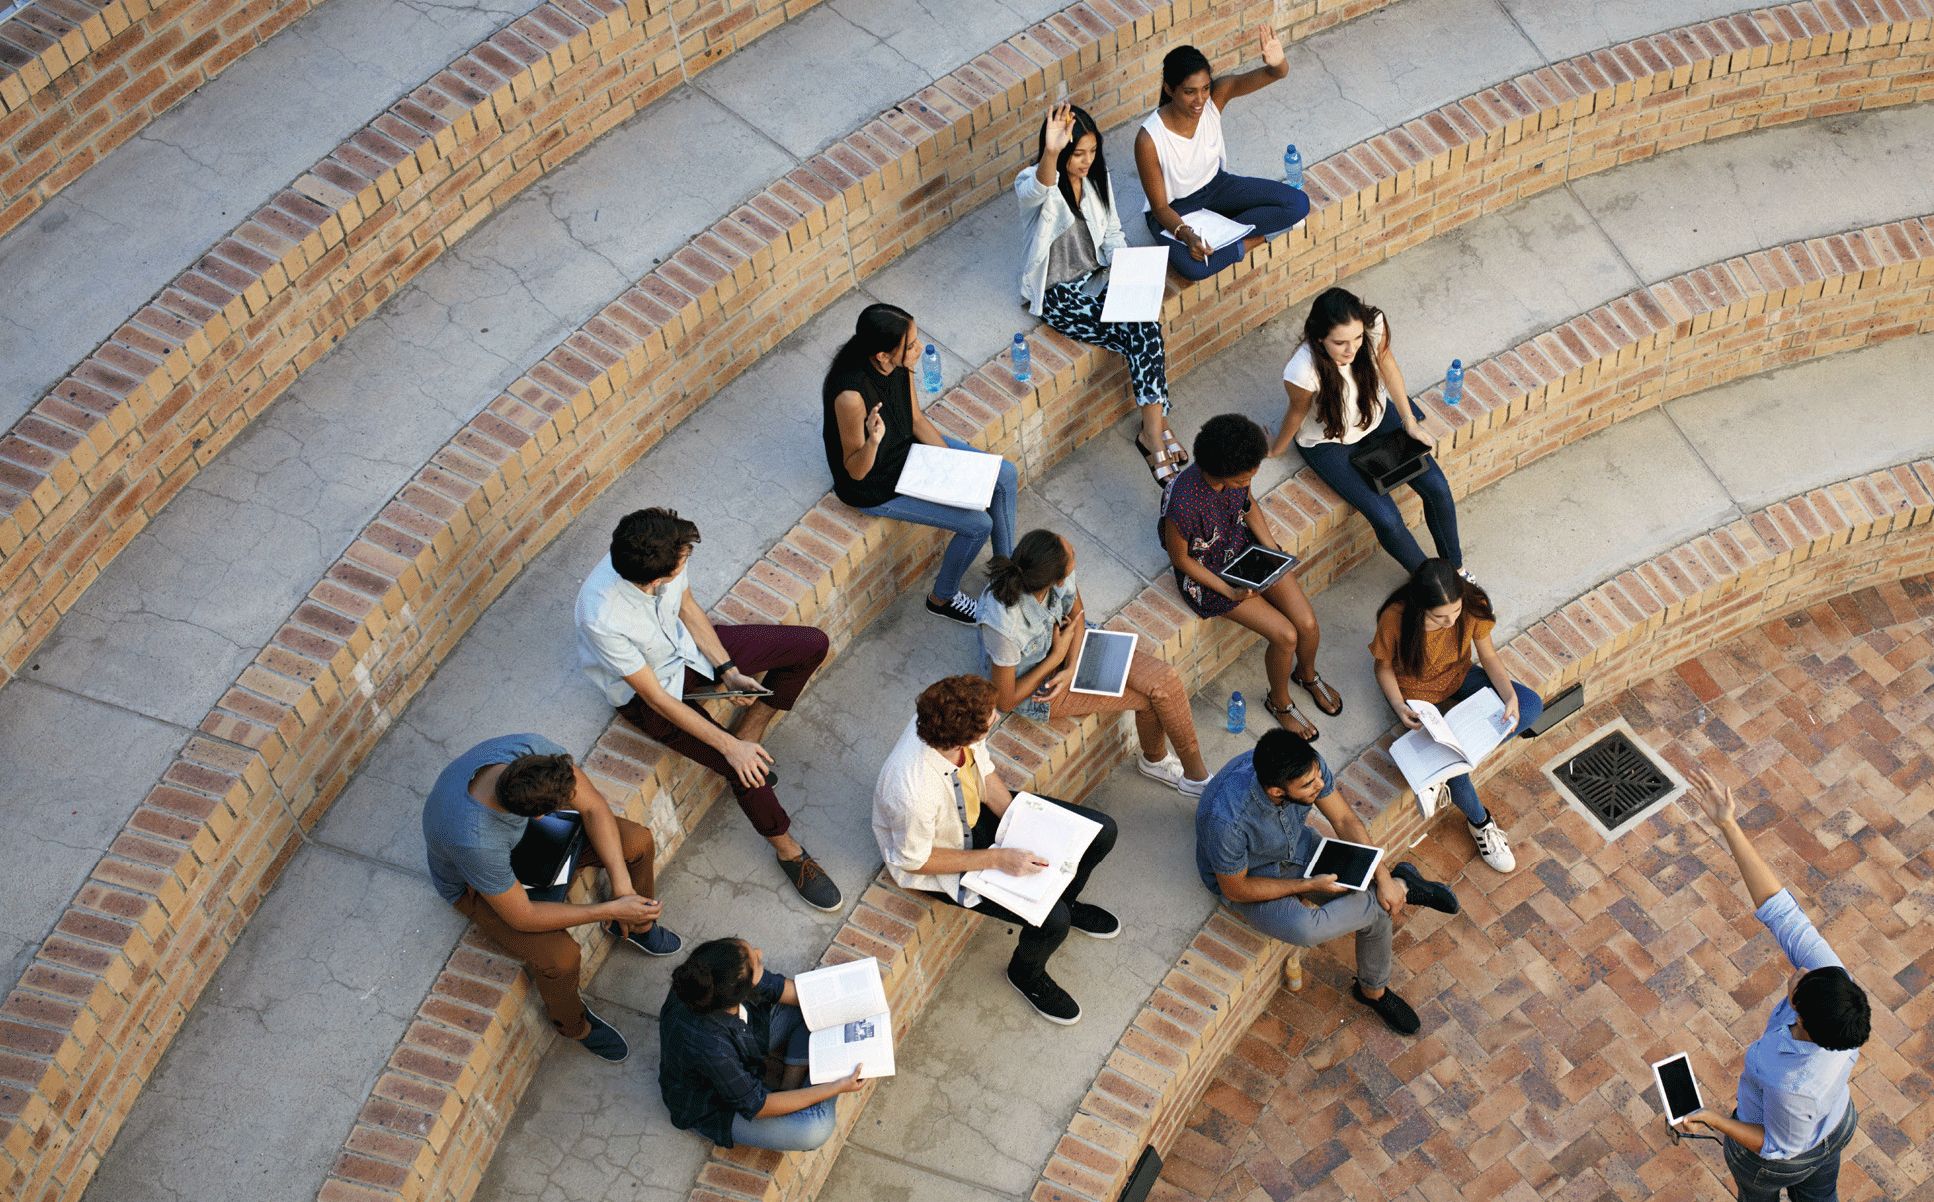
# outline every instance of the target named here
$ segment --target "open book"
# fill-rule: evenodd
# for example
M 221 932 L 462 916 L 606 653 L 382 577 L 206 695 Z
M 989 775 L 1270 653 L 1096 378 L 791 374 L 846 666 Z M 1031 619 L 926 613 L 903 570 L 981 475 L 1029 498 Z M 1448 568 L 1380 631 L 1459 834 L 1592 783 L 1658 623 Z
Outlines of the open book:
M 1018 792 L 1001 818 L 994 847 L 1026 849 L 1049 863 L 1047 868 L 1023 877 L 988 868 L 963 873 L 961 885 L 1002 906 L 1034 925 L 1042 923 L 1078 870 L 1081 857 L 1101 828 L 1099 824 L 1032 794 Z
M 1212 251 L 1219 250 L 1253 233 L 1256 228 L 1253 224 L 1239 223 L 1212 210 L 1202 209 L 1183 214 L 1184 224 L 1208 243 Z M 1162 236 L 1172 241 L 1179 242 L 1175 235 L 1165 230 Z
M 917 443 L 911 447 L 895 488 L 899 494 L 962 509 L 985 510 L 990 503 L 998 481 L 1002 457 L 992 454 Z
M 794 979 L 799 1006 L 809 1032 L 809 1081 L 816 1085 L 838 1080 L 860 1067 L 864 1078 L 888 1077 L 895 1074 L 892 1025 L 878 960 L 868 957 L 799 974 Z
M 1391 746 L 1391 756 L 1413 791 L 1420 795 L 1451 777 L 1468 773 L 1503 741 L 1509 731 L 1502 701 L 1496 691 L 1487 687 L 1445 713 L 1429 703 L 1414 700 L 1406 702 L 1423 722 L 1423 729 L 1407 732 Z

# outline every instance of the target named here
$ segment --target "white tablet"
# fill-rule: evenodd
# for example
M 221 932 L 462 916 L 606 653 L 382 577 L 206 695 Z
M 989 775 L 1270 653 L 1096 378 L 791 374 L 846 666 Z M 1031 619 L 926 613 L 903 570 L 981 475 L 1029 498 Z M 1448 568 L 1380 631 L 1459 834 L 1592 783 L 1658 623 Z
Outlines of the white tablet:
M 1653 1064 L 1652 1068 L 1662 1105 L 1670 1124 L 1675 1125 L 1691 1114 L 1703 1108 L 1703 1103 L 1686 1054 L 1680 1053 Z
M 1367 887 L 1383 855 L 1383 848 L 1360 844 L 1324 836 L 1306 868 L 1305 877 L 1310 878 L 1334 872 L 1339 887 L 1362 892 Z
M 1222 579 L 1239 587 L 1260 591 L 1270 586 L 1299 562 L 1297 557 L 1259 546 L 1251 546 L 1218 573 Z
M 1120 697 L 1125 690 L 1132 659 L 1138 639 L 1138 634 L 1090 627 L 1085 633 L 1078 653 L 1070 692 Z

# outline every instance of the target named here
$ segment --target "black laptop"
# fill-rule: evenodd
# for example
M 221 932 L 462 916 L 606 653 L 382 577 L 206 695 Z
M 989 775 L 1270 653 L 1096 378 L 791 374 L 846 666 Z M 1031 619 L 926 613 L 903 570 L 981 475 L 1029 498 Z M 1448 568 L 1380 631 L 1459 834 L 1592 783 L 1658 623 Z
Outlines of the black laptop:
M 568 890 L 571 875 L 585 840 L 581 815 L 575 810 L 560 810 L 528 821 L 525 832 L 511 852 L 511 865 L 515 878 L 529 890 L 534 900 L 560 900 Z
M 1349 458 L 1351 464 L 1380 495 L 1386 495 L 1399 486 L 1423 474 L 1432 464 L 1429 446 L 1412 437 L 1400 427 L 1374 433 L 1359 442 L 1351 451 Z

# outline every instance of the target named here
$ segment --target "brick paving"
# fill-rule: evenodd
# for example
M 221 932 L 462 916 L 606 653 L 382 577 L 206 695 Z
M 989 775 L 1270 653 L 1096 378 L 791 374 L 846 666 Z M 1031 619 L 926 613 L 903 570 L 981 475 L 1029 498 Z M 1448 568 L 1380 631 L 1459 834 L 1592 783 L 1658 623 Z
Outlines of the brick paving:
M 1537 767 L 1592 728 L 1618 716 L 1682 768 L 1695 759 L 1739 787 L 1743 825 L 1868 991 L 1875 1029 L 1852 1083 L 1861 1126 L 1842 1164 L 1844 1200 L 1934 1198 L 1934 855 L 1934 576 L 1854 594 L 1768 625 L 1590 707 L 1529 758 L 1486 785 L 1485 796 L 1510 822 L 1520 866 L 1509 878 L 1488 872 L 1459 833 L 1417 848 L 1414 857 L 1457 888 L 1465 913 L 1414 917 L 1399 931 L 1397 984 L 1425 1024 L 1413 1040 L 1391 1035 L 1344 997 L 1351 975 L 1347 940 L 1307 956 L 1304 992 L 1279 992 L 1222 1067 L 1172 1149 L 1151 1202 L 1261 1202 L 1265 1199 L 1400 1199 L 1406 1202 L 1722 1198 L 1732 1194 L 1717 1144 L 1673 1143 L 1651 1097 L 1649 1063 L 1676 1050 L 1690 1051 L 1708 1103 L 1730 1107 L 1745 1045 L 1759 1034 L 1788 969 L 1756 921 L 1727 851 L 1705 822 L 1675 803 L 1610 845 L 1553 794 Z

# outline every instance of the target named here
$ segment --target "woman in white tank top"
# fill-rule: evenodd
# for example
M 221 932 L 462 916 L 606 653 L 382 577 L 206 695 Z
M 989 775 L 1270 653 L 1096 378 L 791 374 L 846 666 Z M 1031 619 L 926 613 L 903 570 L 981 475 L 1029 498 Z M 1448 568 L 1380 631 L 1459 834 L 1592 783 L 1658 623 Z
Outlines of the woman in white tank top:
M 1297 226 L 1309 212 L 1306 194 L 1282 182 L 1229 174 L 1220 113 L 1229 103 L 1288 75 L 1282 47 L 1272 28 L 1259 34 L 1264 66 L 1217 80 L 1206 57 L 1193 46 L 1180 46 L 1164 57 L 1161 106 L 1144 122 L 1135 142 L 1136 163 L 1148 204 L 1145 218 L 1152 234 L 1165 237 L 1173 270 L 1189 279 L 1204 279 L 1237 261 L 1268 239 Z M 1254 228 L 1254 232 L 1217 249 L 1188 225 L 1186 214 L 1207 210 Z

